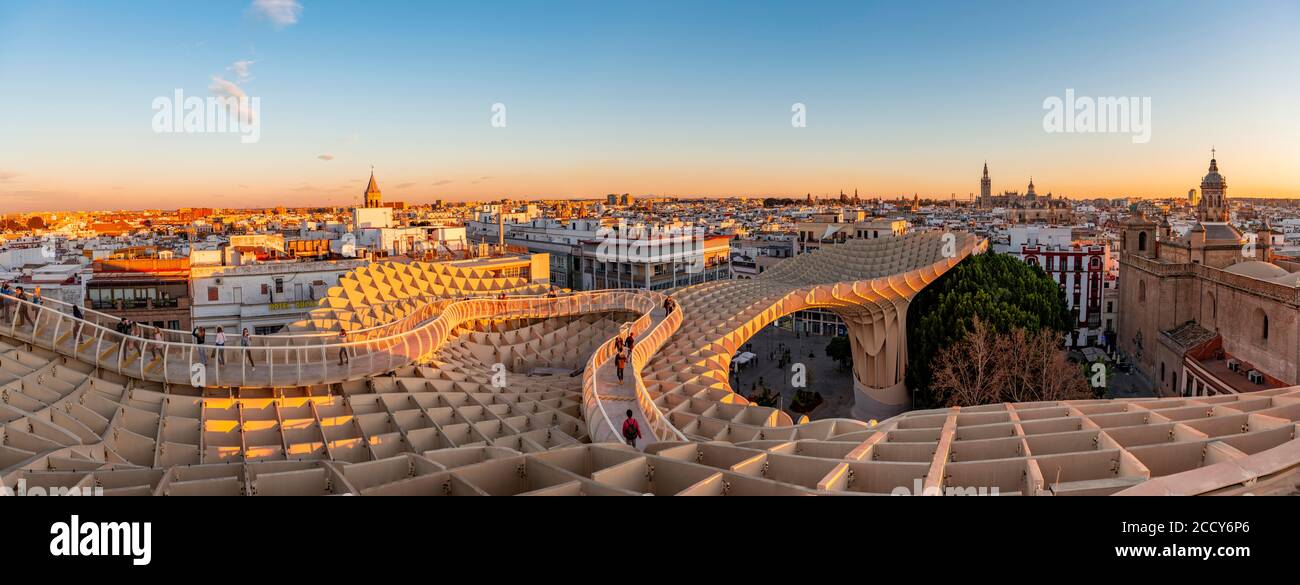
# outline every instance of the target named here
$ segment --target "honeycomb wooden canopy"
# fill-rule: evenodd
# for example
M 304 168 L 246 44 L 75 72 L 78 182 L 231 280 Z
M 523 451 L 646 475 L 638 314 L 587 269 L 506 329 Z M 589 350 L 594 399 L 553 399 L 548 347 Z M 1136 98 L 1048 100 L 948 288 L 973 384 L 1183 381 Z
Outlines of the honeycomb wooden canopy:
M 1300 479 L 1300 387 L 1211 397 L 1022 403 L 906 412 L 904 328 L 910 298 L 962 259 L 988 245 L 972 235 L 931 232 L 841 244 L 789 260 L 753 280 L 715 281 L 664 293 L 640 290 L 596 291 L 543 296 L 533 283 L 439 264 L 372 265 L 346 276 L 302 327 L 249 348 L 204 346 L 121 335 L 73 318 L 55 304 L 18 303 L 25 317 L 0 323 L 0 478 L 7 489 L 97 490 L 110 495 L 616 495 L 997 494 L 1010 495 L 1291 493 Z M 808 308 L 827 308 L 844 318 L 854 349 L 855 419 L 796 420 L 781 410 L 752 404 L 731 390 L 727 374 L 733 354 L 755 333 L 782 316 Z M 635 446 L 627 445 L 620 430 L 629 411 L 643 433 Z M 615 339 L 636 339 L 620 378 Z M 210 372 L 203 384 L 174 376 L 197 365 Z M 356 337 L 343 344 L 332 337 L 340 326 Z

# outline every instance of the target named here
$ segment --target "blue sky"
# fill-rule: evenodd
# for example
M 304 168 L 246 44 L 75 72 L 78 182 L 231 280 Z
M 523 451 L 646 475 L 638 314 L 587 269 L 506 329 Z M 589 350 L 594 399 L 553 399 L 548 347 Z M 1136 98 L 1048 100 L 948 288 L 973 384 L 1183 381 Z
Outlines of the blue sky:
M 834 193 L 964 195 L 977 188 L 980 165 L 988 159 L 997 189 L 1022 189 L 1031 174 L 1040 190 L 1075 196 L 1180 194 L 1196 184 L 1214 144 L 1235 195 L 1300 196 L 1300 120 L 1294 96 L 1300 95 L 1300 3 L 1279 1 L 1007 2 L 637 2 L 374 2 L 259 0 L 205 2 L 9 0 L 0 5 L 0 104 L 6 115 L 0 141 L 0 212 L 33 209 L 352 203 L 373 163 L 388 198 L 416 201 L 541 196 L 592 196 L 612 192 L 694 195 Z M 259 142 L 244 145 L 233 135 L 157 134 L 150 128 L 152 100 L 175 91 L 207 97 L 215 75 L 261 101 Z M 1071 88 L 1083 96 L 1150 96 L 1153 139 L 1144 145 L 1117 134 L 1048 134 L 1042 129 L 1043 100 Z M 493 103 L 507 105 L 507 128 L 489 125 Z M 792 128 L 790 107 L 807 104 L 807 128 Z M 234 69 L 248 61 L 245 79 Z

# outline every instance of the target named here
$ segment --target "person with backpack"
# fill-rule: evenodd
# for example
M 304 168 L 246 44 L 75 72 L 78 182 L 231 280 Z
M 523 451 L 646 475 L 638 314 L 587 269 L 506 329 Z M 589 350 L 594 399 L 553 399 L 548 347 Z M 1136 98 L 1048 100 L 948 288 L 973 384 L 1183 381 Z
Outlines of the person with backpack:
M 638 422 L 633 418 L 633 411 L 629 408 L 626 412 L 626 419 L 622 425 L 622 434 L 624 438 L 631 447 L 636 447 L 636 440 L 642 437 Z
M 624 379 L 624 371 L 627 361 L 626 355 L 620 351 L 615 358 L 615 362 L 617 377 L 621 385 Z

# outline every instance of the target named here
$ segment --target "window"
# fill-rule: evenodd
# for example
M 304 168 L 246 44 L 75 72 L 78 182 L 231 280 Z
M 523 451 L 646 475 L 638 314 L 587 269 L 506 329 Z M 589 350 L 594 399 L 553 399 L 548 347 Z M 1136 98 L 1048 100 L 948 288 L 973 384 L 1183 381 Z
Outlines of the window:
M 208 287 L 208 301 L 215 302 L 219 300 L 219 291 L 218 287 Z
M 1137 240 L 1137 247 L 1138 251 L 1146 251 L 1147 245 L 1147 232 L 1139 232 Z
M 283 278 L 275 278 L 275 293 L 279 294 L 284 292 L 283 287 Z
M 1269 339 L 1269 319 L 1262 309 L 1257 308 L 1254 312 L 1254 320 L 1259 334 L 1257 340 L 1265 342 Z
M 1146 299 L 1146 288 L 1145 281 L 1140 280 L 1138 284 L 1138 300 L 1140 303 L 1144 303 Z
M 262 295 L 266 295 L 270 294 L 270 288 L 269 284 L 265 283 L 261 284 L 261 293 Z
M 177 330 L 181 329 L 180 320 L 168 320 L 167 323 L 167 328 L 170 329 Z

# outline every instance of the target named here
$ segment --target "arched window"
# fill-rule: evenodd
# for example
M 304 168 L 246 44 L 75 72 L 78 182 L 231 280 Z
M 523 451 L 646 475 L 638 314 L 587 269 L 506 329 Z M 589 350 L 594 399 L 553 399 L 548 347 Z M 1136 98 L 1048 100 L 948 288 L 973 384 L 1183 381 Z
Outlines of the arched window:
M 1144 231 L 1138 233 L 1138 251 L 1146 251 L 1147 247 L 1147 233 Z
M 1254 312 L 1256 326 L 1258 333 L 1258 339 L 1265 342 L 1269 339 L 1269 320 L 1267 314 L 1261 309 L 1257 308 Z
M 1146 297 L 1146 286 L 1144 280 L 1139 280 L 1138 285 L 1138 301 L 1141 303 L 1145 303 Z

